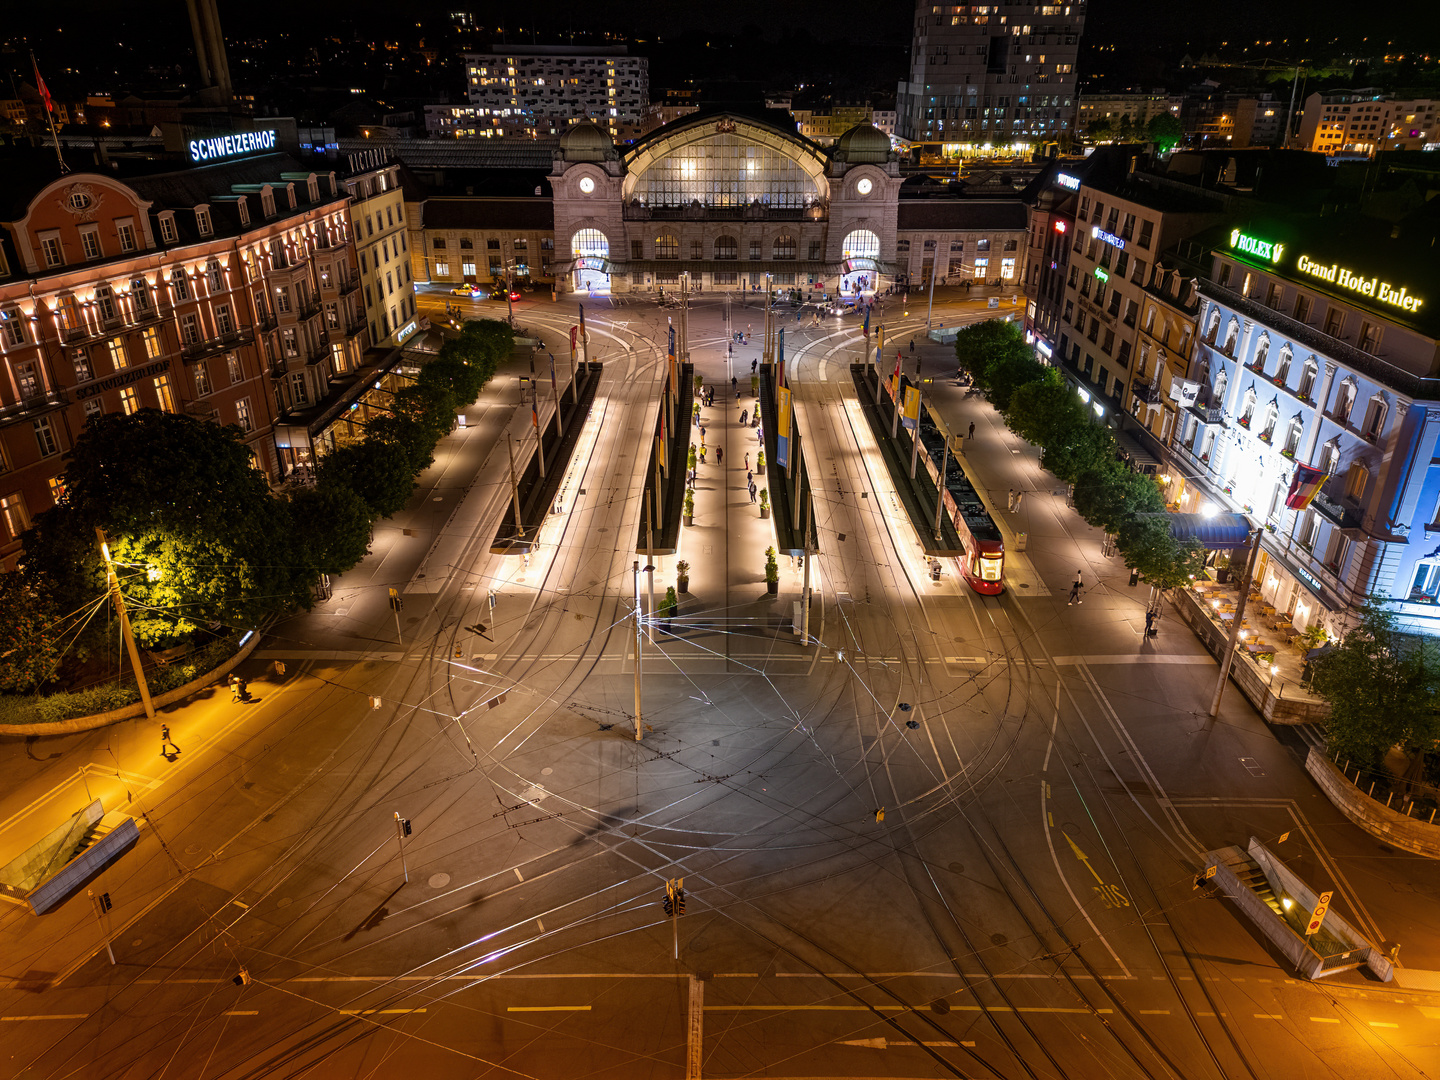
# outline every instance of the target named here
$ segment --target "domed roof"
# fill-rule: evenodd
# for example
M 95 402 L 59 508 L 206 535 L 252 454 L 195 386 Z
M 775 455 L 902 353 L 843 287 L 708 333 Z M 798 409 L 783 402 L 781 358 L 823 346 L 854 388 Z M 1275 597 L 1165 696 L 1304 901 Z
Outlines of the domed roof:
M 882 164 L 888 160 L 891 150 L 891 142 L 889 136 L 871 124 L 863 123 L 844 133 L 836 142 L 835 149 L 837 157 L 850 163 L 871 163 Z
M 614 155 L 614 145 L 608 134 L 599 126 L 589 121 L 580 121 L 569 128 L 561 136 L 559 142 L 560 150 L 567 161 L 580 161 L 601 162 Z

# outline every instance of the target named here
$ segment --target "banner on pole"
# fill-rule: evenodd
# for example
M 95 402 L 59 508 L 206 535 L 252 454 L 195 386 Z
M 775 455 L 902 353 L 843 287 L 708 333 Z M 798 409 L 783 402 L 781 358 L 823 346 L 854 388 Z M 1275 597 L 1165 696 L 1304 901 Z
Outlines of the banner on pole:
M 558 387 L 555 366 L 555 359 L 553 353 L 548 353 L 550 364 L 550 376 L 552 384 L 552 392 L 555 396 L 558 403 Z
M 902 416 L 902 422 L 905 428 L 913 432 L 917 430 L 918 426 L 920 401 L 920 393 L 918 387 L 906 386 L 905 401 Z
M 777 353 L 777 386 L 786 386 L 784 350 L 784 329 L 780 328 L 778 332 Z
M 899 391 L 901 376 L 901 354 L 897 351 L 897 358 L 893 373 L 890 380 L 890 395 L 893 402 L 899 402 Z
M 778 391 L 777 426 L 777 445 L 776 460 L 780 467 L 789 468 L 791 412 L 791 393 L 788 387 L 780 387 Z

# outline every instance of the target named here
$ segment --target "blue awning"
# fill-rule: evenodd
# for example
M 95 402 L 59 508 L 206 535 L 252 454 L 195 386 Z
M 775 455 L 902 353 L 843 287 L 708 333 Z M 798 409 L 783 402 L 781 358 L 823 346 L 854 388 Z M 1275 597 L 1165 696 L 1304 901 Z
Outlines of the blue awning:
M 1247 546 L 1253 527 L 1243 514 L 1226 513 L 1208 517 L 1200 514 L 1168 514 L 1171 536 L 1178 541 L 1197 539 L 1207 550 L 1231 550 Z

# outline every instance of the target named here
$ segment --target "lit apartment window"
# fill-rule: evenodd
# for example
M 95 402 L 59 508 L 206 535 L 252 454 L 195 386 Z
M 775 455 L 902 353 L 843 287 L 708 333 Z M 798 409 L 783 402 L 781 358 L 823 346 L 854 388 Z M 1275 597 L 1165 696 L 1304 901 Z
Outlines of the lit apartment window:
M 133 415 L 140 407 L 137 394 L 133 387 L 125 387 L 120 393 L 122 408 L 126 415 Z
M 176 412 L 174 399 L 168 375 L 160 375 L 153 380 L 159 407 L 163 411 L 172 413 Z
M 194 377 L 196 392 L 196 396 L 201 397 L 209 395 L 212 391 L 212 387 L 206 366 L 203 362 L 195 365 L 194 370 Z
M 29 520 L 22 495 L 17 492 L 0 498 L 0 515 L 11 538 L 18 539 L 26 530 L 29 526 Z
M 13 308 L 0 312 L 0 338 L 8 348 L 26 344 L 26 334 L 23 316 L 19 310 Z
M 117 371 L 129 367 L 123 339 L 119 337 L 108 339 L 106 344 L 108 353 L 113 366 Z
M 249 433 L 253 428 L 249 398 L 244 398 L 236 401 L 235 405 L 236 411 L 236 422 L 243 432 Z
M 171 272 L 170 279 L 172 289 L 176 301 L 185 301 L 190 299 L 191 295 L 188 279 L 183 268 L 176 268 Z
M 152 326 L 146 329 L 141 335 L 147 360 L 155 360 L 161 356 L 162 350 L 158 328 Z

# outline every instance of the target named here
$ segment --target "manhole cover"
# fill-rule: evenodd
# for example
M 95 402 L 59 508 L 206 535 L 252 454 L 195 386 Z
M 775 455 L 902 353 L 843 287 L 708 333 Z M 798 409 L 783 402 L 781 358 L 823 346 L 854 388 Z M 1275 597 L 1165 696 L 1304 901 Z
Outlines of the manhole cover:
M 277 908 L 286 908 L 292 904 L 292 899 L 288 897 L 282 897 L 277 902 Z
M 1018 586 L 1023 589 L 1027 589 L 1031 586 L 1027 583 L 1022 583 Z
M 964 865 L 959 862 L 951 862 L 948 866 L 949 870 L 954 873 L 959 874 L 963 873 L 964 869 Z
M 443 496 L 437 496 L 432 498 L 432 502 L 439 502 L 443 501 Z
M 990 939 L 992 944 L 996 946 L 1004 946 L 1008 944 L 1008 938 L 1002 933 L 994 933 Z
M 131 946 L 138 948 L 144 944 L 144 938 L 136 938 L 131 942 Z
M 188 855 L 196 855 L 202 850 L 200 846 L 192 844 L 187 846 L 184 850 L 184 853 Z
M 553 768 L 547 767 L 542 770 L 542 775 L 547 776 L 553 774 Z
M 434 889 L 441 889 L 447 886 L 450 881 L 450 875 L 443 873 L 436 873 L 428 879 L 429 886 Z

